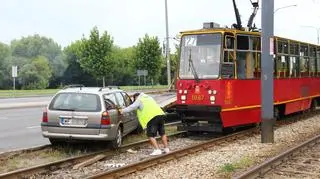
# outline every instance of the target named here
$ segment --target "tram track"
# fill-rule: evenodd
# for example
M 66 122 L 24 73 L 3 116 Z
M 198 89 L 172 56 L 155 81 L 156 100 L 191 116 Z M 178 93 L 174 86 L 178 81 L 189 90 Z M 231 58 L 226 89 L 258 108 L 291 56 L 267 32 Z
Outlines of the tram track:
M 176 160 L 180 158 L 185 156 L 194 154 L 194 153 L 208 149 L 214 146 L 221 145 L 225 144 L 234 140 L 236 140 L 242 137 L 246 137 L 248 135 L 253 135 L 251 134 L 256 133 L 259 131 L 257 128 L 253 128 L 248 130 L 242 131 L 236 133 L 221 137 L 212 139 L 208 141 L 193 145 L 188 147 L 173 151 L 167 154 L 149 158 L 140 162 L 135 163 L 116 169 L 104 172 L 94 175 L 87 177 L 90 178 L 117 178 L 125 176 L 135 172 L 149 168 L 153 166 L 167 162 L 172 160 Z
M 316 178 L 320 178 L 320 135 L 318 135 L 286 151 L 281 154 L 270 159 L 255 167 L 248 170 L 236 178 L 238 179 L 251 178 L 279 178 L 283 177 L 298 178 L 309 178 L 307 177 Z
M 104 155 L 103 159 L 104 158 L 105 158 L 115 155 L 115 151 L 116 150 L 107 149 L 106 149 L 98 151 L 79 156 L 69 158 L 57 161 L 44 164 L 27 168 L 25 168 L 5 173 L 1 174 L 0 173 L 0 178 L 28 178 L 28 176 L 31 176 L 35 174 L 39 174 L 44 173 L 50 171 L 59 170 L 57 169 L 62 168 L 65 166 L 72 166 L 83 162 L 91 159 L 99 155 Z M 124 152 L 129 149 L 139 146 L 148 144 L 149 140 L 148 139 L 137 142 L 128 144 L 122 146 L 118 149 L 116 151 L 120 151 Z M 184 132 L 178 132 L 167 136 L 171 140 L 184 134 Z
M 102 153 L 98 153 L 88 154 L 85 156 L 78 157 L 74 157 L 70 159 L 67 159 L 52 163 L 34 167 L 31 167 L 26 169 L 22 169 L 15 171 L 9 172 L 4 174 L 0 174 L 0 178 L 19 178 L 19 176 L 31 176 L 37 174 L 45 173 L 57 170 L 64 166 L 72 166 L 83 161 L 91 159 Z M 159 161 L 166 162 L 190 154 L 195 153 L 198 151 L 204 150 L 210 148 L 210 146 L 206 144 L 202 144 L 204 145 L 193 148 L 189 147 L 185 149 L 188 152 L 185 152 L 178 150 L 173 151 L 170 155 L 162 155 L 167 157 L 165 158 L 161 158 L 162 156 L 159 157 Z M 280 127 L 284 125 L 292 123 L 302 118 L 310 117 L 319 113 L 319 109 L 318 111 L 308 114 L 290 117 L 289 119 L 282 120 L 277 122 L 276 126 Z M 226 136 L 221 138 L 213 139 L 213 141 L 220 141 L 218 140 L 224 141 L 225 144 L 232 140 L 236 140 L 236 138 L 228 140 L 226 140 Z M 89 178 L 101 177 L 101 172 L 100 174 L 93 175 Z M 122 152 L 126 148 L 124 147 L 132 148 L 133 146 L 123 146 Z M 134 163 L 131 164 L 124 166 L 127 167 L 136 164 Z M 139 166 L 139 170 L 142 170 L 144 167 Z M 259 129 L 258 128 L 252 129 L 256 131 Z M 146 161 L 148 162 L 155 163 L 152 161 Z M 109 153 L 109 157 L 113 155 Z M 149 142 L 146 139 L 145 143 Z M 230 135 L 237 135 L 238 133 Z M 136 144 L 141 146 L 142 144 Z M 106 172 L 111 172 L 111 170 Z M 118 176 L 118 173 L 115 175 Z M 159 162 L 155 162 L 157 164 Z M 121 168 L 118 169 L 121 170 Z M 107 152 L 109 151 L 104 151 Z M 108 157 L 103 157 L 106 158 Z M 146 164 L 141 164 L 144 165 Z M 151 165 L 152 166 L 155 164 Z M 44 175 L 39 175 L 42 176 Z
M 146 160 L 128 165 L 123 167 L 89 176 L 88 178 L 118 178 L 130 175 L 138 171 L 141 171 L 154 166 L 174 160 L 178 160 L 178 159 L 188 155 L 192 155 L 198 152 L 204 151 L 215 146 L 222 145 L 229 142 L 236 140 L 244 136 L 251 135 L 254 133 L 260 132 L 259 128 L 253 128 L 243 131 L 239 132 L 229 135 L 210 140 L 205 142 L 177 150 L 167 154 L 156 157 L 150 158 Z M 288 117 L 282 120 L 276 122 L 277 126 L 276 128 L 285 125 L 290 124 L 295 122 L 302 117 L 303 119 L 308 118 L 318 114 L 320 110 L 318 110 L 311 113 L 292 117 Z

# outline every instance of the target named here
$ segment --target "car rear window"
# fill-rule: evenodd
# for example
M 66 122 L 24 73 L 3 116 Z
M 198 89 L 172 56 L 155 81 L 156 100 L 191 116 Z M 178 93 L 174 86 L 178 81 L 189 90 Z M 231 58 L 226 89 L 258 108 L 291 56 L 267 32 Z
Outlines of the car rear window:
M 58 93 L 60 94 L 56 95 L 50 104 L 49 107 L 50 110 L 74 111 L 95 112 L 101 111 L 101 105 L 100 101 L 99 96 L 95 94 L 79 93 Z

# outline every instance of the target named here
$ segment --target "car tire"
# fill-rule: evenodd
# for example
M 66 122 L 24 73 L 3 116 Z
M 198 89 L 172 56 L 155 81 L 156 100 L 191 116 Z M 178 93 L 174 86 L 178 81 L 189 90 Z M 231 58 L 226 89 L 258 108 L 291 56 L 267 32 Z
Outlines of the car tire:
M 114 140 L 111 141 L 111 147 L 115 149 L 120 147 L 122 144 L 122 132 L 120 126 L 117 130 L 116 136 Z

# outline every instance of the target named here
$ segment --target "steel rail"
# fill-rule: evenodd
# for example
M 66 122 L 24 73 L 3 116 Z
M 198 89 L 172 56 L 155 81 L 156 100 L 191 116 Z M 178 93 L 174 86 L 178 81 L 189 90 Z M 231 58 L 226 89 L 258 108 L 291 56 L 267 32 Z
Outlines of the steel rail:
M 140 162 L 131 164 L 126 166 L 104 172 L 99 173 L 95 175 L 93 175 L 87 178 L 118 178 L 138 171 L 163 163 L 179 158 L 180 158 L 189 154 L 192 154 L 198 151 L 205 150 L 215 145 L 216 143 L 221 142 L 225 142 L 229 140 L 233 140 L 235 137 L 239 137 L 239 135 L 245 135 L 251 132 L 258 131 L 260 132 L 260 128 L 251 128 L 251 129 L 239 132 L 226 136 L 213 139 L 210 140 L 200 144 L 193 145 L 189 147 L 175 151 L 173 151 L 167 154 L 150 158 Z M 307 113 L 307 115 L 300 115 L 291 117 L 287 117 L 293 120 L 290 120 L 286 119 L 285 121 L 279 120 L 281 121 L 276 121 L 280 126 L 285 125 L 288 123 L 290 124 L 296 120 L 298 118 L 308 118 L 313 116 L 319 113 L 320 109 L 315 111 Z
M 114 151 L 110 149 L 106 149 L 104 150 L 95 152 L 87 154 L 81 156 L 73 157 L 53 162 L 45 164 L 27 168 L 17 170 L 1 174 L 0 173 L 0 178 L 13 179 L 21 178 L 25 178 L 34 174 L 42 173 L 48 171 L 49 171 L 55 168 L 61 168 L 61 167 L 66 165 L 67 164 L 76 164 L 84 161 L 94 157 L 97 155 L 105 153 L 107 158 L 114 155 Z M 118 149 L 116 150 L 124 151 L 130 148 L 150 143 L 148 139 L 129 144 L 124 145 L 122 146 Z M 182 132 L 178 132 L 170 135 L 168 135 L 169 139 L 182 135 L 186 132 L 183 131 Z M 158 141 L 161 137 L 157 137 Z
M 26 148 L 15 150 L 8 152 L 4 152 L 0 153 L 0 160 L 2 160 L 2 158 L 14 157 L 19 155 L 22 154 L 36 152 L 47 149 L 52 148 L 52 145 L 50 144 L 44 144 L 46 145 L 41 145 L 30 148 Z M 181 123 L 181 121 L 177 121 L 175 122 L 170 122 L 163 124 L 166 126 L 173 126 Z M 131 134 L 127 135 L 130 136 L 130 135 Z
M 252 168 L 243 173 L 239 176 L 235 177 L 237 179 L 246 179 L 263 177 L 263 175 L 272 170 L 277 166 L 279 165 L 295 154 L 300 152 L 304 152 L 302 150 L 307 147 L 314 144 L 315 143 L 320 142 L 320 135 L 318 135 L 306 141 L 301 144 L 290 149 L 284 152 L 279 155 L 268 160 L 259 165 Z
M 213 139 L 210 140 L 202 143 L 193 145 L 185 148 L 170 152 L 170 153 L 158 156 L 152 157 L 148 159 L 119 168 L 103 172 L 97 174 L 92 176 L 89 176 L 89 178 L 118 178 L 123 176 L 128 175 L 137 171 L 143 170 L 150 167 L 173 160 L 180 158 L 187 155 L 196 153 L 196 152 L 205 150 L 214 146 L 220 143 L 225 143 L 235 139 L 235 138 L 244 136 L 251 133 L 257 132 L 258 130 L 257 128 L 253 128 L 251 129 L 235 133 L 225 136 Z

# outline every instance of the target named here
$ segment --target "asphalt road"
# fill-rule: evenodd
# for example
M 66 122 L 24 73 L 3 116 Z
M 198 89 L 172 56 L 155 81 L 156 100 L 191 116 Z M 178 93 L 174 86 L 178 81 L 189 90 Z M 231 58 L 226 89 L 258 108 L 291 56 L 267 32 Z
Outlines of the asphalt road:
M 51 100 L 52 96 L 40 96 L 38 97 L 30 97 L 8 98 L 0 98 L 0 102 L 1 104 L 8 103 L 22 103 L 35 102 L 50 101 L 50 98 Z
M 49 144 L 48 140 L 42 137 L 41 132 L 40 124 L 42 115 L 43 107 L 35 107 L 37 108 L 14 109 L 0 110 L 0 153 L 8 151 L 15 149 L 28 148 L 35 146 L 43 145 L 45 144 Z
M 29 107 L 27 108 L 4 109 L 0 109 L 0 153 L 10 151 L 16 149 L 29 148 L 41 145 L 49 144 L 48 139 L 42 137 L 40 124 L 44 107 Z M 28 98 L 0 99 L 0 103 L 4 102 L 8 103 L 35 102 L 45 101 L 49 101 L 51 97 L 30 97 Z M 153 94 L 154 99 L 161 105 L 166 104 L 168 100 L 175 96 L 175 93 L 167 93 L 163 94 Z

